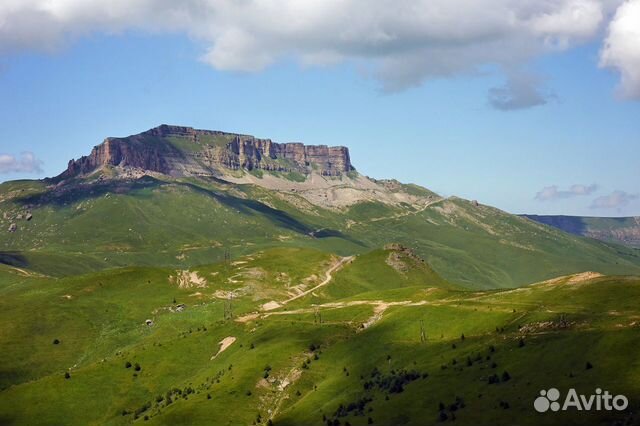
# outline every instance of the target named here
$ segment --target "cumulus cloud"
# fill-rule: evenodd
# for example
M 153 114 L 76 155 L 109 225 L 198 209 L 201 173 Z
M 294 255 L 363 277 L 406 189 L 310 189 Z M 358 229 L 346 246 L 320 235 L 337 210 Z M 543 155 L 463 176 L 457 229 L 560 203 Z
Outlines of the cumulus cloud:
M 491 88 L 488 93 L 488 100 L 490 105 L 496 109 L 505 111 L 523 109 L 545 104 L 556 97 L 553 93 L 542 87 L 542 83 L 540 78 L 532 74 L 519 72 L 509 75 L 509 76 L 504 86 Z
M 555 185 L 544 188 L 536 194 L 535 199 L 539 201 L 548 201 L 571 198 L 579 196 L 585 196 L 594 193 L 598 188 L 596 184 L 589 185 L 575 184 L 566 190 L 562 190 L 557 186 Z
M 600 57 L 600 66 L 609 67 L 616 69 L 620 74 L 621 78 L 619 92 L 622 97 L 632 99 L 640 99 L 640 0 L 628 0 L 619 7 L 609 26 L 608 31 Z
M 9 173 L 42 173 L 42 161 L 36 158 L 34 154 L 30 152 L 24 152 L 18 157 L 8 154 L 0 154 L 0 173 L 4 174 Z
M 565 49 L 597 37 L 611 12 L 620 4 L 621 0 L 307 0 L 186 0 L 178 2 L 170 0 L 4 0 L 0 4 L 0 51 L 27 49 L 55 50 L 68 41 L 92 32 L 115 33 L 130 29 L 157 32 L 183 33 L 206 44 L 201 60 L 219 70 L 259 71 L 285 57 L 293 57 L 306 65 L 325 65 L 348 61 L 364 65 L 382 84 L 384 90 L 399 90 L 418 85 L 429 79 L 474 74 L 488 65 L 507 69 L 524 65 L 536 56 Z M 499 109 L 512 109 L 540 105 L 547 99 L 537 86 L 511 75 L 505 87 L 492 89 L 491 100 Z
M 630 194 L 626 192 L 622 191 L 615 191 L 611 193 L 611 194 L 599 197 L 593 200 L 591 207 L 593 209 L 619 209 L 627 205 L 632 201 L 638 199 L 638 194 Z

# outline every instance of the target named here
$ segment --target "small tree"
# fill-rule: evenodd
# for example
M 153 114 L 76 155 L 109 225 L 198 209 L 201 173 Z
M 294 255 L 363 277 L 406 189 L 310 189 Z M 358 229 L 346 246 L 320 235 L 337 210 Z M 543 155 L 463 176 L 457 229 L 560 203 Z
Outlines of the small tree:
M 504 371 L 502 375 L 502 381 L 504 382 L 509 381 L 511 377 L 509 373 L 506 371 Z
M 71 377 L 69 372 L 65 372 L 64 378 L 66 379 L 70 379 Z
M 585 365 L 585 369 L 588 370 L 592 369 L 593 367 L 593 366 L 588 360 Z
M 53 340 L 53 344 L 56 345 L 60 344 L 60 340 L 56 338 L 56 339 Z

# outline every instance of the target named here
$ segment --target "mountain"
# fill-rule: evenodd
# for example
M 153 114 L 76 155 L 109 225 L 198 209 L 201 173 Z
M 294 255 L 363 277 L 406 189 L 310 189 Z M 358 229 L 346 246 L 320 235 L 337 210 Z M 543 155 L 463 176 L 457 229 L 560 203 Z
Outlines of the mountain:
M 86 157 L 71 161 L 67 170 L 51 180 L 6 182 L 0 186 L 1 213 L 0 258 L 6 264 L 57 277 L 131 265 L 169 267 L 188 267 L 224 259 L 226 252 L 238 256 L 275 246 L 308 247 L 342 255 L 360 254 L 396 242 L 412 248 L 447 280 L 469 288 L 513 287 L 591 269 L 606 274 L 632 274 L 640 271 L 640 255 L 636 250 L 573 236 L 485 205 L 454 197 L 444 198 L 420 186 L 389 180 L 375 180 L 359 174 L 352 165 L 346 148 L 311 147 L 298 144 L 276 144 L 266 139 L 174 126 L 161 126 L 137 135 L 121 138 L 108 138 Z
M 57 178 L 64 179 L 90 175 L 106 167 L 126 168 L 148 172 L 155 172 L 175 177 L 194 176 L 223 176 L 233 170 L 260 170 L 308 175 L 313 170 L 324 176 L 340 176 L 354 170 L 350 162 L 349 153 L 347 147 L 307 146 L 300 143 L 275 143 L 268 139 L 260 139 L 250 136 L 217 131 L 199 130 L 188 127 L 162 125 L 139 134 L 123 138 L 108 138 L 93 149 L 90 155 L 70 161 L 67 170 Z
M 604 217 L 559 216 L 529 215 L 523 215 L 523 217 L 560 229 L 566 232 L 605 241 L 623 244 L 631 247 L 640 248 L 640 217 L 620 217 L 616 218 Z
M 575 389 L 589 396 L 598 387 L 631 397 L 630 411 L 561 412 L 544 416 L 544 424 L 637 424 L 640 367 L 637 362 L 640 250 L 579 236 L 474 201 L 442 196 L 418 185 L 369 178 L 355 171 L 347 148 L 278 143 L 249 136 L 174 126 L 163 126 L 129 137 L 109 138 L 54 178 L 0 183 L 0 425 L 123 425 L 143 423 L 153 425 L 391 425 L 454 424 L 538 425 L 542 420 L 532 407 L 542 388 Z

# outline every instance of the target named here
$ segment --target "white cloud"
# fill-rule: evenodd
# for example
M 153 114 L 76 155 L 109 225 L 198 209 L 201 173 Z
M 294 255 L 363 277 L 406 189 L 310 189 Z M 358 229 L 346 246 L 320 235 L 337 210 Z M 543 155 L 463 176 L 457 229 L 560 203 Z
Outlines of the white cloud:
M 638 195 L 634 194 L 630 194 L 623 191 L 615 191 L 608 195 L 599 197 L 593 200 L 591 207 L 593 209 L 619 209 L 627 205 L 632 201 L 638 199 Z
M 7 173 L 42 173 L 41 166 L 43 162 L 36 158 L 34 154 L 30 152 L 23 152 L 19 158 L 13 155 L 5 154 L 0 154 L 0 173 L 4 174 Z
M 608 31 L 600 57 L 600 66 L 615 68 L 620 74 L 621 78 L 619 92 L 622 97 L 632 99 L 640 99 L 640 0 L 628 0 L 619 7 L 609 26 Z
M 523 66 L 536 56 L 564 49 L 597 37 L 609 13 L 621 0 L 286 0 L 186 0 L 178 2 L 171 0 L 1 0 L 0 5 L 0 51 L 27 49 L 54 50 L 69 40 L 93 32 L 112 33 L 130 29 L 158 32 L 184 33 L 208 46 L 200 59 L 219 70 L 259 71 L 285 57 L 294 57 L 306 65 L 322 65 L 348 61 L 364 64 L 381 83 L 385 90 L 398 90 L 418 85 L 429 79 L 473 74 L 486 65 L 511 69 Z M 493 93 L 498 105 L 525 107 L 542 103 L 541 89 L 530 84 L 527 93 L 510 78 L 504 89 L 514 94 Z
M 557 185 L 550 186 L 544 188 L 536 194 L 535 199 L 541 201 L 547 201 L 572 198 L 578 196 L 584 196 L 589 195 L 596 191 L 598 187 L 596 184 L 588 185 L 576 184 L 565 190 L 560 190 Z

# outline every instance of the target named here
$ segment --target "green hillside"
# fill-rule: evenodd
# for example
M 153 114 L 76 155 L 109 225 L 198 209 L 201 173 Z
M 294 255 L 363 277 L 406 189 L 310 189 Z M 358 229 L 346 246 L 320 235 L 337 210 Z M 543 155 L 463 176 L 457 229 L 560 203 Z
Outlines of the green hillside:
M 606 412 L 535 414 L 531 405 L 539 390 L 551 386 L 591 393 L 596 384 L 629 396 L 635 410 L 640 389 L 640 367 L 634 349 L 639 344 L 638 321 L 640 312 L 634 302 L 640 295 L 640 279 L 582 274 L 517 289 L 485 292 L 463 290 L 441 278 L 409 248 L 393 245 L 351 258 L 340 259 L 316 250 L 289 248 L 261 249 L 250 255 L 191 269 L 129 267 L 67 278 L 47 278 L 5 266 L 0 272 L 0 344 L 4 349 L 0 381 L 0 419 L 2 424 L 181 424 L 276 425 L 369 424 L 431 424 L 442 420 L 459 424 L 608 424 L 636 420 L 632 415 Z M 232 342 L 219 354 L 220 342 Z
M 147 176 L 136 180 L 81 180 L 60 187 L 37 181 L 10 182 L 0 185 L 0 218 L 4 231 L 15 222 L 17 231 L 0 233 L 0 258 L 3 263 L 58 277 L 126 266 L 190 267 L 222 260 L 227 252 L 235 257 L 270 247 L 305 247 L 342 255 L 359 254 L 395 241 L 411 247 L 441 275 L 451 282 L 470 288 L 494 288 L 515 287 L 561 275 L 591 270 L 607 274 L 636 274 L 640 272 L 640 251 L 574 236 L 489 207 L 454 198 L 432 202 L 425 206 L 399 205 L 394 206 L 377 202 L 359 203 L 345 209 L 327 209 L 314 205 L 295 193 L 284 194 L 253 185 L 237 185 L 210 178 L 156 178 Z M 32 212 L 31 221 L 15 218 Z M 433 194 L 425 190 L 421 195 Z
M 160 150 L 172 155 L 152 165 L 175 174 L 124 167 L 98 149 L 55 179 L 0 183 L 0 424 L 5 425 L 366 425 L 416 425 L 446 423 L 476 425 L 637 424 L 640 366 L 637 359 L 640 282 L 640 250 L 578 236 L 474 202 L 454 197 L 444 198 L 420 186 L 368 179 L 351 169 L 346 150 L 313 164 L 292 160 L 290 173 L 280 158 L 252 156 L 263 168 L 235 169 L 211 176 L 183 173 L 186 167 L 205 167 L 248 160 L 229 148 L 228 139 L 214 132 L 195 135 L 187 129 L 183 139 L 163 138 L 161 147 L 138 135 L 133 144 L 151 156 L 131 156 L 125 160 L 144 165 Z M 564 391 L 572 387 L 589 395 L 597 385 L 628 396 L 632 405 L 626 412 L 535 414 L 532 403 L 541 390 L 552 386 Z M 350 171 L 335 176 L 334 160 Z

